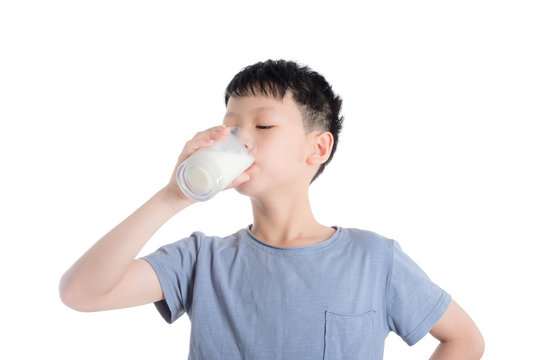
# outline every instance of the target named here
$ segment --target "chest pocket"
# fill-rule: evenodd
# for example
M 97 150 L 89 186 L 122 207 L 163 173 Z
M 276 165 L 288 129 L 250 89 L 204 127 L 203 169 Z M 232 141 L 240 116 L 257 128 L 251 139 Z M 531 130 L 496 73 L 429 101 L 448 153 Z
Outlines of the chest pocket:
M 373 324 L 375 311 L 372 310 L 362 314 L 339 314 L 327 311 L 326 310 L 325 317 L 324 360 L 371 360 L 373 347 Z

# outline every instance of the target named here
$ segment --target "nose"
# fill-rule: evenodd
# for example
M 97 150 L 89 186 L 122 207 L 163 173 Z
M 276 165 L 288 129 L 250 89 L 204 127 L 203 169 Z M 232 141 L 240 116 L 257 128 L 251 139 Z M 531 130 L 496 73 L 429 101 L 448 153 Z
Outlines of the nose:
M 248 154 L 254 157 L 255 155 L 256 157 L 256 151 L 257 149 L 255 141 L 252 137 L 253 136 L 249 136 L 244 139 L 244 145 L 247 150 Z
M 256 156 L 256 152 L 257 148 L 255 140 L 252 135 L 251 135 L 247 129 L 239 127 L 232 127 L 232 131 L 231 131 L 242 143 L 246 149 L 249 155 L 254 156 L 252 157 Z

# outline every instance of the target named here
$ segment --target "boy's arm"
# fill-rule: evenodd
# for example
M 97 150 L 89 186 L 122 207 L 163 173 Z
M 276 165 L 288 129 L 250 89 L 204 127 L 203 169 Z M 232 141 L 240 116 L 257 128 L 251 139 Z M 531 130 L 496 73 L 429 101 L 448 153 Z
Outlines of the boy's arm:
M 67 270 L 60 282 L 60 297 L 67 306 L 79 311 L 94 311 L 128 307 L 157 301 L 163 299 L 163 293 L 158 278 L 150 264 L 144 260 L 135 258 L 145 244 L 160 227 L 174 215 L 195 202 L 187 198 L 178 187 L 176 181 L 176 172 L 180 164 L 188 157 L 200 148 L 210 146 L 212 141 L 219 141 L 226 137 L 229 129 L 222 126 L 217 126 L 198 133 L 186 143 L 178 159 L 168 184 L 122 222 L 104 236 Z M 243 173 L 229 185 L 226 189 L 236 186 L 249 179 L 248 175 Z
M 163 295 L 159 281 L 151 266 L 144 260 L 140 259 L 134 260 L 135 257 L 150 238 L 164 223 L 177 213 L 190 204 L 187 200 L 177 200 L 169 193 L 169 189 L 165 187 L 159 191 L 133 213 L 103 237 L 92 247 L 65 273 L 60 282 L 60 295 L 63 302 L 68 306 L 79 311 L 94 311 L 133 306 L 157 301 L 162 299 Z
M 473 360 L 480 359 L 484 351 L 484 340 L 479 330 L 473 321 L 457 303 L 452 300 L 449 307 L 439 321 L 434 325 L 430 331 L 431 335 L 440 341 L 440 344 L 432 355 L 430 360 L 442 360 L 446 359 Z

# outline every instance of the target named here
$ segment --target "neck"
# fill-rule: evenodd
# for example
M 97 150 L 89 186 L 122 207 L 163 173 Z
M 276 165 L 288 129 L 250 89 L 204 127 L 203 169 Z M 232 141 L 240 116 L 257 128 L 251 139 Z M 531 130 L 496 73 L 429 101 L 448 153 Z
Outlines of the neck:
M 326 227 L 318 223 L 314 217 L 312 212 L 308 195 L 308 188 L 303 192 L 297 192 L 292 195 L 290 193 L 278 196 L 276 194 L 268 195 L 263 198 L 251 198 L 253 213 L 253 224 L 251 231 L 257 238 L 269 244 L 283 247 L 302 246 L 326 240 L 330 237 L 334 229 Z

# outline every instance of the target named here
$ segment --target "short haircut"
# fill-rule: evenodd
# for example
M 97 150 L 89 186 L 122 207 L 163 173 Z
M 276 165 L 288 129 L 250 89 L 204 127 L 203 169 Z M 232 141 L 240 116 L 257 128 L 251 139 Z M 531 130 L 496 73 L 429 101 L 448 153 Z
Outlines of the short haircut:
M 314 130 L 328 131 L 333 135 L 334 143 L 329 157 L 325 163 L 321 164 L 317 172 L 312 179 L 311 183 L 322 173 L 326 165 L 331 161 L 336 150 L 340 133 L 342 129 L 343 118 L 340 114 L 341 110 L 342 99 L 333 92 L 332 88 L 324 77 L 307 66 L 299 64 L 293 61 L 279 60 L 268 60 L 264 62 L 259 62 L 244 68 L 238 73 L 234 77 L 228 85 L 225 92 L 225 105 L 227 105 L 230 97 L 238 97 L 263 95 L 282 100 L 288 91 L 290 91 L 302 114 L 304 126 L 307 134 Z

